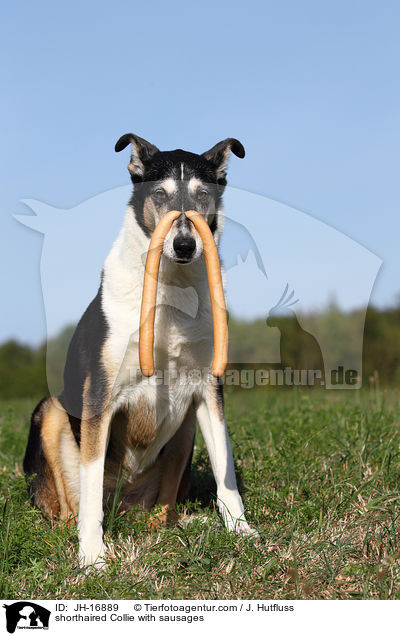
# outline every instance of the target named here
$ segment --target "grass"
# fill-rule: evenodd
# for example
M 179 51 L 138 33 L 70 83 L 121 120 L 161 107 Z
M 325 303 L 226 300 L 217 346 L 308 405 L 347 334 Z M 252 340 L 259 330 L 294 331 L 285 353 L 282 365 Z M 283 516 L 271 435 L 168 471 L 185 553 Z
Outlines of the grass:
M 116 503 L 108 502 L 105 520 L 106 542 L 109 547 L 109 569 L 105 572 L 88 572 L 86 577 L 76 564 L 77 544 L 76 529 L 64 523 L 47 521 L 28 501 L 22 467 L 30 411 L 34 404 L 25 400 L 0 405 L 0 539 L 2 546 L 0 558 L 0 597 L 16 599 L 92 598 L 97 599 L 235 599 L 239 598 L 262 599 L 400 599 L 399 485 L 400 481 L 400 397 L 398 392 L 243 391 L 226 397 L 226 411 L 236 465 L 248 520 L 260 531 L 261 539 L 258 543 L 225 532 L 214 507 L 214 484 L 205 448 L 200 435 L 196 440 L 193 483 L 190 499 L 181 507 L 182 521 L 175 527 L 154 532 L 147 528 L 148 514 L 133 511 L 120 515 Z

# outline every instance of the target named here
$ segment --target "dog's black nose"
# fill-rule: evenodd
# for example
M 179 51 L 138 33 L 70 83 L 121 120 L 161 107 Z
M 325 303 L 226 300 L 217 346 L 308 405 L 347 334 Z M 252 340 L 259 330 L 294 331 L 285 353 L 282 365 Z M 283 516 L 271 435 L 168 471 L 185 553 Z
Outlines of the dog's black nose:
M 188 259 L 192 256 L 194 252 L 196 247 L 196 243 L 194 238 L 189 235 L 185 235 L 181 236 L 177 235 L 174 239 L 173 243 L 173 247 L 178 258 L 181 259 Z

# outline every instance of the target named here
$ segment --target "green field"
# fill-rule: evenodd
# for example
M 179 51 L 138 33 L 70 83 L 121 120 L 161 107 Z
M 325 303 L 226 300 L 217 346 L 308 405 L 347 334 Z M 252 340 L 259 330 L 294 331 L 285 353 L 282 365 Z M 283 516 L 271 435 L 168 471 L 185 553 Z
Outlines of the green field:
M 286 599 L 290 598 L 345 599 L 400 599 L 400 572 L 399 501 L 400 397 L 397 391 L 259 391 L 242 391 L 226 397 L 226 410 L 237 471 L 249 522 L 259 530 L 261 538 L 257 543 L 225 532 L 214 506 L 215 488 L 205 448 L 200 435 L 196 440 L 191 497 L 180 510 L 182 517 L 180 524 L 172 528 L 152 531 L 147 527 L 148 515 L 137 511 L 119 514 L 117 502 L 107 502 L 105 522 L 109 564 L 106 572 L 82 571 L 77 565 L 77 529 L 61 522 L 49 522 L 28 501 L 22 467 L 29 417 L 34 401 L 15 400 L 1 404 L 0 478 L 1 482 L 1 526 L 0 597 L 14 599 L 77 598 L 110 599 Z

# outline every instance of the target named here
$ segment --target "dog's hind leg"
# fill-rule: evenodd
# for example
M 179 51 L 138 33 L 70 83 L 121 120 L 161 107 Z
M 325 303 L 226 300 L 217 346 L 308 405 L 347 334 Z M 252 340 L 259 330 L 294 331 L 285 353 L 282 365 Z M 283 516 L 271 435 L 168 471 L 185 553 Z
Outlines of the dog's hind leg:
M 42 400 L 32 415 L 31 426 L 27 448 L 24 460 L 24 469 L 27 476 L 32 478 L 29 488 L 35 504 L 51 517 L 59 514 L 62 519 L 66 519 L 72 514 L 76 514 L 76 508 L 73 504 L 73 497 L 69 495 L 65 481 L 61 455 L 61 434 L 67 434 L 70 429 L 68 417 L 57 398 L 51 397 Z
M 159 459 L 161 462 L 161 474 L 160 487 L 156 503 L 162 506 L 162 513 L 156 517 L 155 521 L 167 525 L 176 522 L 178 517 L 176 513 L 175 506 L 177 500 L 178 494 L 183 498 L 184 492 L 188 488 L 188 484 L 190 476 L 190 460 L 192 452 L 196 425 L 195 414 L 193 406 L 191 404 L 183 422 L 176 433 L 165 446 Z

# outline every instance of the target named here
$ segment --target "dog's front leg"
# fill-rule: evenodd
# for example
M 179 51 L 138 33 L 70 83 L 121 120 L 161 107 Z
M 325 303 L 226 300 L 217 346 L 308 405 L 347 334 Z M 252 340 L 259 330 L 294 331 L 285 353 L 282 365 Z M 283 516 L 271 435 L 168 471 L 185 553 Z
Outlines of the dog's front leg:
M 218 386 L 218 382 L 214 377 L 205 387 L 203 396 L 197 404 L 196 412 L 197 418 L 209 455 L 211 464 L 217 487 L 217 501 L 218 507 L 228 531 L 235 531 L 258 538 L 258 533 L 249 526 L 245 518 L 243 503 L 237 487 L 233 458 L 223 408 L 222 386 Z
M 105 550 L 103 539 L 102 523 L 103 519 L 103 494 L 104 466 L 111 415 L 110 408 L 106 406 L 101 414 L 93 414 L 93 410 L 88 403 L 84 403 L 82 414 L 81 428 L 80 463 L 80 491 L 78 524 L 79 546 L 79 559 L 82 566 L 94 564 L 98 567 L 103 567 Z

